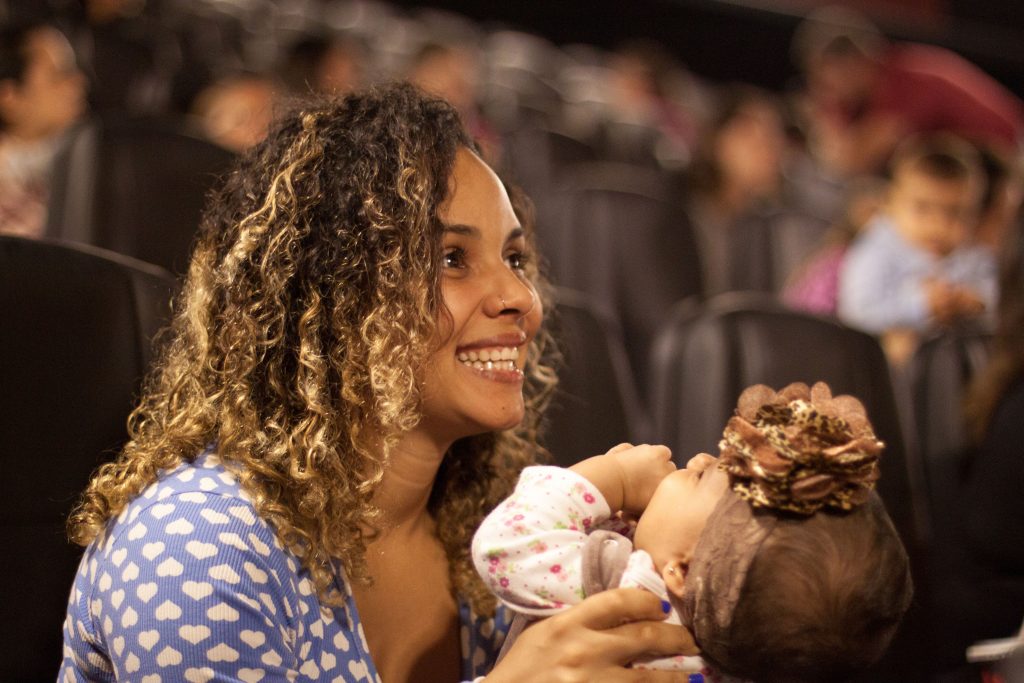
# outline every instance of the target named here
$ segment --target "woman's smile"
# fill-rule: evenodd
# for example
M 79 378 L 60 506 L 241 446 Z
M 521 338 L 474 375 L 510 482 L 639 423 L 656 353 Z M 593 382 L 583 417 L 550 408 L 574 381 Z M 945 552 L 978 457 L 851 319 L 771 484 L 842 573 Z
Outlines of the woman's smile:
M 520 359 L 525 360 L 526 333 L 520 331 L 515 333 L 501 335 L 459 346 L 456 350 L 456 357 L 459 362 L 478 376 L 493 381 L 517 384 L 523 382 L 524 376 L 521 368 L 523 363 Z

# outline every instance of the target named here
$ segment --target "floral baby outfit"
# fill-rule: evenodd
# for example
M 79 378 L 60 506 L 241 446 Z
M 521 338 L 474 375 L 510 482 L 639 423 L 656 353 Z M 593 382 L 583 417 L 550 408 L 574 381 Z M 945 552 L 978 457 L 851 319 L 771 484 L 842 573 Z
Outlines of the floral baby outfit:
M 472 548 L 474 562 L 483 579 L 500 600 L 514 611 L 535 617 L 550 616 L 580 602 L 595 589 L 591 564 L 585 558 L 593 554 L 594 545 L 620 544 L 628 548 L 624 564 L 603 579 L 609 585 L 597 586 L 596 590 L 620 587 L 641 587 L 668 601 L 667 589 L 646 551 L 631 549 L 632 527 L 613 515 L 604 497 L 590 481 L 570 470 L 547 466 L 535 466 L 524 469 L 514 492 L 485 519 L 474 537 Z M 700 657 L 679 656 L 633 663 L 634 668 L 653 668 L 698 672 L 704 667 Z M 680 624 L 679 616 L 673 608 L 666 622 Z

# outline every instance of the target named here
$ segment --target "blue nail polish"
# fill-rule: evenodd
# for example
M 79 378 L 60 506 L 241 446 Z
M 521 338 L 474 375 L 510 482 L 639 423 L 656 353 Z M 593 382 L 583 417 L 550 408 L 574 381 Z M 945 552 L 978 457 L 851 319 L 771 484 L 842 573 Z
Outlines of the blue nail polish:
M 705 677 L 700 673 L 693 673 L 688 675 L 688 683 L 705 683 Z
M 671 611 L 671 607 L 670 603 L 666 600 L 662 600 L 661 603 L 662 611 L 667 614 Z

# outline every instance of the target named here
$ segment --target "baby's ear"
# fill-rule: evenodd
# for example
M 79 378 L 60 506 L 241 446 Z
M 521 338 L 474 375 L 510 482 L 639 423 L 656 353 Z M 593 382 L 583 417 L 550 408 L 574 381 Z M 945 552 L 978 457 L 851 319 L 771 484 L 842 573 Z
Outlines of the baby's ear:
M 682 599 L 685 592 L 685 577 L 688 566 L 684 562 L 677 560 L 672 560 L 662 567 L 661 574 L 666 586 L 667 590 L 678 599 Z

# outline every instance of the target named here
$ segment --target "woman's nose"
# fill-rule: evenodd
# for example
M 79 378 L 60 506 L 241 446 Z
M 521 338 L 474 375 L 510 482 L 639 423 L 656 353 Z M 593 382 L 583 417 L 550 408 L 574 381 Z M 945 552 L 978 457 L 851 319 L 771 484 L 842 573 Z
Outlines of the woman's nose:
M 507 315 L 513 315 L 517 318 L 523 317 L 532 310 L 536 303 L 536 294 L 531 284 L 521 276 L 506 268 L 503 273 L 497 277 L 492 290 L 485 305 L 487 314 L 492 316 Z

